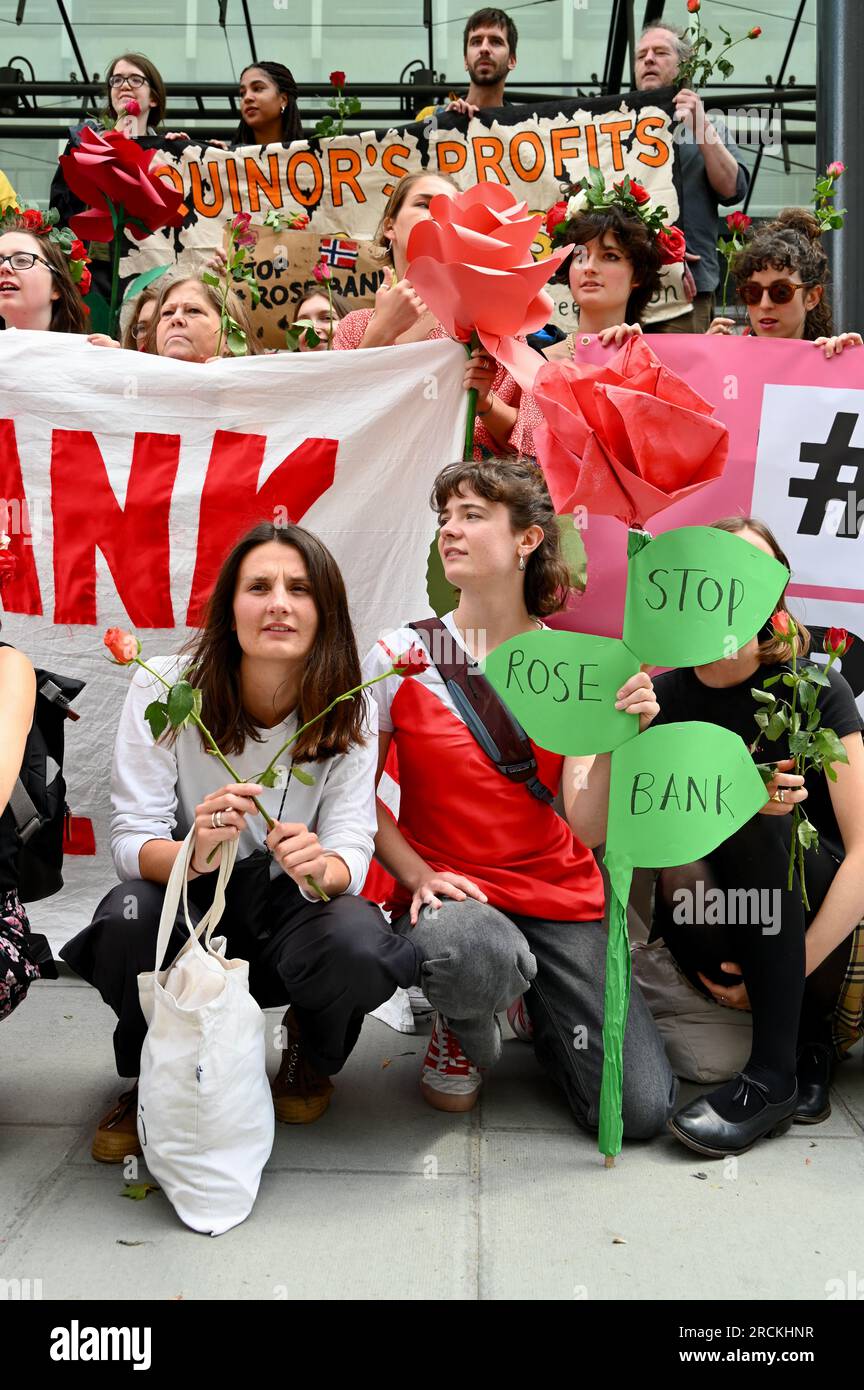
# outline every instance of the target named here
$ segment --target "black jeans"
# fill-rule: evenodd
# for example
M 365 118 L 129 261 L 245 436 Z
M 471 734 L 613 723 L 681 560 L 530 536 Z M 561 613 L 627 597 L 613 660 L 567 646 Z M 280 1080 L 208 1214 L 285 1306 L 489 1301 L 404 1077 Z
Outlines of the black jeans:
M 410 939 L 395 935 L 376 906 L 357 895 L 337 895 L 328 903 L 307 901 L 285 873 L 260 885 L 268 933 L 264 938 L 250 932 L 249 884 L 242 874 L 229 881 L 226 910 L 214 933 L 227 937 L 227 954 L 250 960 L 250 992 L 263 1008 L 291 1003 L 295 1010 L 309 1063 L 321 1076 L 339 1072 L 357 1041 L 364 1017 L 392 995 L 397 986 L 410 987 L 419 975 L 418 951 Z M 91 924 L 64 947 L 60 956 L 96 989 L 119 1017 L 113 1040 L 118 1072 L 121 1077 L 137 1076 L 147 1026 L 139 1005 L 137 975 L 154 969 L 156 940 L 166 887 L 149 881 L 135 880 L 117 885 L 99 904 Z M 190 917 L 196 925 L 212 899 L 215 874 L 189 884 Z M 188 939 L 181 908 L 161 968 L 165 968 Z
M 790 819 L 756 815 L 704 860 L 659 872 L 651 938 L 662 937 L 685 975 L 706 995 L 698 971 L 716 983 L 732 985 L 741 981 L 721 970 L 722 962 L 736 962 L 742 967 L 753 1016 L 753 1045 L 751 1061 L 776 1072 L 795 1073 L 797 1047 L 815 1041 L 830 1042 L 830 1019 L 841 989 L 851 948 L 851 937 L 844 939 L 805 981 L 805 933 L 829 891 L 838 863 L 823 845 L 805 854 L 805 872 L 810 911 L 805 913 L 796 869 L 792 889 L 787 891 Z M 711 923 L 708 893 L 719 889 L 720 914 L 727 919 Z M 746 919 L 741 921 L 745 892 L 750 894 Z M 692 902 L 698 910 L 686 921 L 688 904 Z M 705 904 L 705 913 L 698 912 L 700 902 Z

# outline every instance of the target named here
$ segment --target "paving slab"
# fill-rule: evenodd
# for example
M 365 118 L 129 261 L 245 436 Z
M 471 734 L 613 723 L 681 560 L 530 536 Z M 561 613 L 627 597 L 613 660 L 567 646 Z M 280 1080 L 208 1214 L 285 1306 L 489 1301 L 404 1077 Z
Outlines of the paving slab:
M 612 1171 L 602 1167 L 591 1138 L 579 1135 L 489 1133 L 480 1136 L 480 1293 L 486 1299 L 512 1298 L 517 1281 L 524 1299 L 742 1299 L 742 1306 L 750 1299 L 825 1299 L 826 1282 L 859 1268 L 864 1247 L 864 1207 L 856 1199 L 864 1179 L 864 1142 L 841 1137 L 820 1141 L 816 1149 L 796 1134 L 764 1142 L 737 1160 L 710 1160 L 688 1152 L 670 1137 L 628 1147 Z
M 65 1162 L 72 1147 L 78 1139 L 78 1130 L 72 1127 L 53 1127 L 1 1125 L 0 1130 L 0 1250 L 25 1217 L 31 1202 L 40 1197 L 56 1170 Z
M 184 1228 L 162 1193 L 151 1193 L 142 1202 L 125 1199 L 120 1170 L 69 1168 L 0 1255 L 0 1279 L 41 1278 L 43 1298 L 68 1301 L 130 1299 L 327 1299 L 470 1299 L 476 1297 L 476 1223 L 474 1217 L 474 1185 L 469 1178 L 447 1176 L 432 1180 L 405 1175 L 265 1173 L 254 1210 L 245 1223 L 215 1239 Z

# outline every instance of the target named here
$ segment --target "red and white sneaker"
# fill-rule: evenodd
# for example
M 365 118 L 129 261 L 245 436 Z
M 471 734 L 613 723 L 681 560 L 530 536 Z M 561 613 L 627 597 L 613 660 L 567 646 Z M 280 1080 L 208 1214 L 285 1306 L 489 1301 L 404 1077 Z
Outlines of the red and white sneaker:
M 533 1025 L 525 1005 L 523 995 L 507 1008 L 506 1014 L 508 1022 L 517 1039 L 526 1043 L 533 1043 L 534 1032 Z
M 421 1074 L 421 1090 L 425 1099 L 433 1108 L 450 1112 L 464 1112 L 472 1109 L 477 1100 L 482 1080 L 479 1069 L 465 1055 L 442 1015 L 437 1013 Z

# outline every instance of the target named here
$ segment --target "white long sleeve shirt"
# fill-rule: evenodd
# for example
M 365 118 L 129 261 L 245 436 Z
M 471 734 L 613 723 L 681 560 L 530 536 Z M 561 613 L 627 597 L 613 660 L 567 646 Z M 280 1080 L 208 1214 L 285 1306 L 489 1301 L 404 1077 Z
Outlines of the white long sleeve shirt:
M 208 795 L 231 780 L 217 759 L 206 752 L 196 727 L 185 727 L 172 744 L 155 743 L 143 713 L 150 702 L 165 695 L 165 688 L 139 666 L 131 682 L 118 728 L 112 769 L 110 839 L 114 864 L 121 881 L 140 878 L 139 851 L 149 839 L 184 839 L 194 821 L 195 807 Z M 377 760 L 377 710 L 374 702 L 365 699 L 364 743 L 332 758 L 301 765 L 316 781 L 308 787 L 292 776 L 286 787 L 266 788 L 259 800 L 274 819 L 304 824 L 319 837 L 323 850 L 340 855 L 350 871 L 349 894 L 360 893 L 373 853 L 376 828 L 375 779 Z M 260 742 L 248 740 L 242 752 L 227 759 L 243 779 L 253 782 L 264 771 L 275 752 L 298 727 L 295 713 L 272 729 L 259 729 Z M 268 829 L 261 815 L 248 816 L 238 846 L 238 857 L 246 857 L 263 845 Z M 170 682 L 179 679 L 181 661 L 174 656 L 151 659 L 148 664 Z M 290 768 L 290 748 L 279 762 Z M 282 872 L 274 860 L 271 874 Z M 300 888 L 311 901 L 316 897 Z

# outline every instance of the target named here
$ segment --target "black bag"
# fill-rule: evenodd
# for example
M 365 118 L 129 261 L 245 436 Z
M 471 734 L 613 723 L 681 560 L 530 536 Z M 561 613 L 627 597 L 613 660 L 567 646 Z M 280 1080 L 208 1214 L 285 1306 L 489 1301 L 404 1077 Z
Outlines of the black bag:
M 27 739 L 20 774 L 10 797 L 9 804 L 19 840 L 18 896 L 25 904 L 56 894 L 63 886 L 62 872 L 64 827 L 68 812 L 63 767 L 66 719 L 77 720 L 80 716 L 71 709 L 70 702 L 86 687 L 82 680 L 36 669 L 37 692 L 33 724 Z
M 453 701 L 479 745 L 501 773 L 512 781 L 525 784 L 528 791 L 539 800 L 551 804 L 555 795 L 538 779 L 536 758 L 526 733 L 477 666 L 455 642 L 445 624 L 439 618 L 428 618 L 407 625 L 422 636 L 429 655 L 444 680 Z M 440 652 L 440 660 L 436 654 L 436 647 Z

